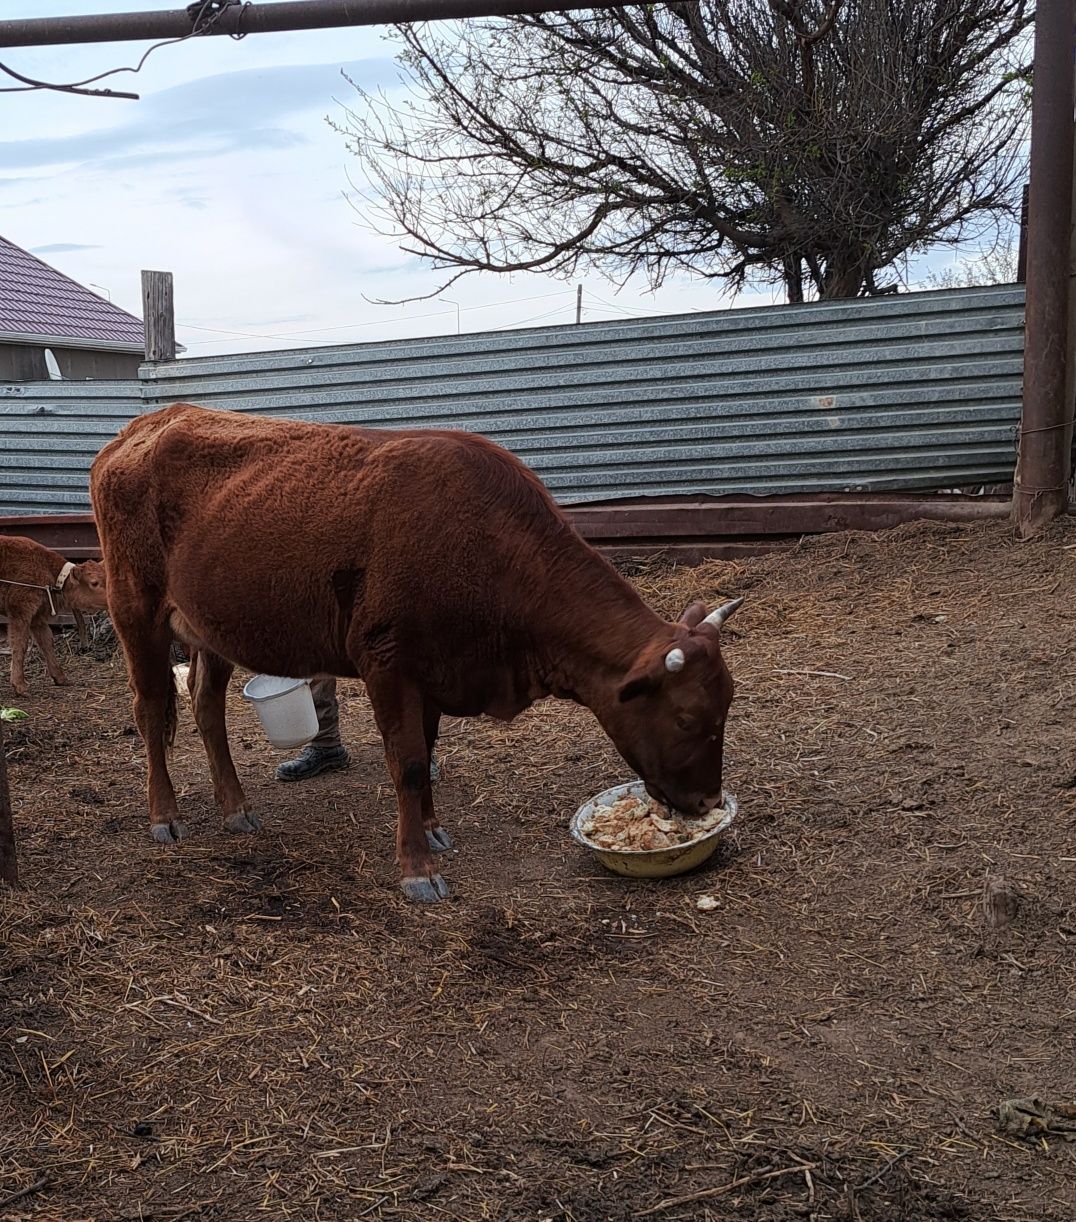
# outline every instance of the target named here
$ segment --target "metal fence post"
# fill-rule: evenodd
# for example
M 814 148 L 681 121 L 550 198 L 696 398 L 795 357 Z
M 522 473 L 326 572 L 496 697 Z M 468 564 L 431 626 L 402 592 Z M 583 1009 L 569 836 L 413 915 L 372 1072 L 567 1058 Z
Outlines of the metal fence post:
M 1021 537 L 1029 537 L 1068 509 L 1073 407 L 1066 394 L 1068 353 L 1068 279 L 1072 203 L 1074 30 L 1072 0 L 1039 0 L 1036 14 L 1028 232 L 1023 410 L 1012 506 L 1013 520 Z

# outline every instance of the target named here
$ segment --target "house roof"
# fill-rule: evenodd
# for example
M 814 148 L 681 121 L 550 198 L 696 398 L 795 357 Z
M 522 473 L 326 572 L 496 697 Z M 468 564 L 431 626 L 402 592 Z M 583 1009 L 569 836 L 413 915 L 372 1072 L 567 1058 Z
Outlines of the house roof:
M 0 341 L 49 344 L 139 352 L 145 351 L 142 321 L 89 290 L 33 255 L 0 236 Z

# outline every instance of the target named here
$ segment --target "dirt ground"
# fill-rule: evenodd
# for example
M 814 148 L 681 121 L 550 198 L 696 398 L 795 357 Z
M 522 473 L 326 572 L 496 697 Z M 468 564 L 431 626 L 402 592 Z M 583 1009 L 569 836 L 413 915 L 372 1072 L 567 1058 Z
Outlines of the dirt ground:
M 192 838 L 167 849 L 147 837 L 140 741 L 133 732 L 121 658 L 73 658 L 70 689 L 47 688 L 35 663 L 25 722 L 8 736 L 24 886 L 0 899 L 0 1217 L 15 1219 L 423 1219 L 613 1222 L 629 1219 L 1058 1220 L 1076 1217 L 1076 1144 L 1052 1135 L 1023 1139 L 998 1131 L 997 1107 L 1013 1096 L 1072 1104 L 1076 1090 L 1076 660 L 1076 523 L 1021 546 L 1003 524 L 966 528 L 919 524 L 882 535 L 834 535 L 755 562 L 680 569 L 640 566 L 632 577 L 660 610 L 677 614 L 690 597 L 748 596 L 726 637 L 737 690 L 729 731 L 727 781 L 742 803 L 737 834 L 694 876 L 633 884 L 606 874 L 567 838 L 569 814 L 626 771 L 586 711 L 546 702 L 511 725 L 447 723 L 437 806 L 459 849 L 444 866 L 454 896 L 435 909 L 410 906 L 395 889 L 392 796 L 360 685 L 342 685 L 351 770 L 292 787 L 273 781 L 274 754 L 236 693 L 230 715 L 237 766 L 266 823 L 259 838 L 230 837 L 214 815 L 200 743 L 185 708 L 173 768 Z M 983 920 L 987 880 L 1016 892 L 1015 915 L 998 929 Z

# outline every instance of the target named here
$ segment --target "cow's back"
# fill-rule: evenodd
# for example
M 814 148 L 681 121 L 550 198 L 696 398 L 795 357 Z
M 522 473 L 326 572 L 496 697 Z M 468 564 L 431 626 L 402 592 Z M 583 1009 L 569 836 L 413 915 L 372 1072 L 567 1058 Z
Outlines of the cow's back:
M 123 565 L 174 607 L 212 649 L 252 669 L 298 674 L 351 672 L 355 646 L 391 624 L 418 666 L 425 670 L 483 666 L 483 654 L 521 622 L 529 600 L 550 586 L 550 538 L 575 535 L 539 481 L 513 456 L 481 438 L 462 433 L 368 430 L 259 418 L 177 404 L 131 423 L 94 462 L 92 492 L 112 587 L 115 570 Z

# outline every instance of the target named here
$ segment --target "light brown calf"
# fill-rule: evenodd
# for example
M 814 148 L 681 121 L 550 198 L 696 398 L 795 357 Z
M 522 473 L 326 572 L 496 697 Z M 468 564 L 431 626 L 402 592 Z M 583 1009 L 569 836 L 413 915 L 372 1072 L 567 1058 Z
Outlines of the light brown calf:
M 55 611 L 66 609 L 77 611 L 104 610 L 107 606 L 104 566 L 95 560 L 76 565 L 65 562 L 63 556 L 28 538 L 13 536 L 0 536 L 0 610 L 8 616 L 11 654 L 11 685 L 20 697 L 28 692 L 23 665 L 31 635 L 43 654 L 49 675 L 58 686 L 67 682 L 55 653 L 48 621 Z

